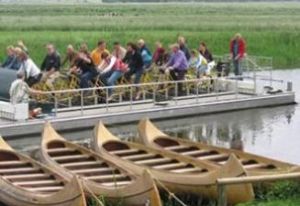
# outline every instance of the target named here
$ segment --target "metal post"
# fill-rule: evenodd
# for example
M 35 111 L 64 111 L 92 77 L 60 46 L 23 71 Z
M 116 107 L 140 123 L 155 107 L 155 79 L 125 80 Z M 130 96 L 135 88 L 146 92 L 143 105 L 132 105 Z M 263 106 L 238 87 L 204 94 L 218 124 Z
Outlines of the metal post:
M 108 93 L 108 89 L 106 86 L 105 90 L 106 94 L 106 112 L 108 112 L 109 108 L 107 107 L 109 107 L 108 103 L 109 105 L 108 98 L 109 98 Z
M 175 85 L 175 105 L 179 104 L 178 103 L 177 101 L 178 93 L 178 83 L 176 80 Z
M 195 82 L 196 88 L 196 94 L 197 98 L 196 99 L 196 103 L 199 103 L 199 86 L 197 81 Z M 201 80 L 200 79 L 200 81 L 201 81 Z
M 290 81 L 288 81 L 287 84 L 287 90 L 288 92 L 292 92 L 293 90 L 293 83 Z
M 130 110 L 132 110 L 133 98 L 133 87 L 131 84 L 130 89 Z
M 227 202 L 226 191 L 226 186 L 221 184 L 218 184 L 217 188 L 218 190 L 218 206 L 227 206 Z
M 258 93 L 257 92 L 257 79 L 256 72 L 254 72 L 254 94 Z
M 54 105 L 55 103 L 54 108 L 55 106 L 54 110 L 55 108 L 55 116 L 57 116 L 58 108 L 58 104 L 57 97 L 58 96 L 54 95 L 54 101 L 55 101 Z
M 153 101 L 155 104 L 156 100 L 156 90 L 153 90 Z
M 81 115 L 83 115 L 83 107 L 84 103 L 83 94 L 84 93 L 82 89 L 81 91 Z
M 235 98 L 238 99 L 238 92 L 239 94 L 238 87 L 238 80 L 236 77 L 235 82 Z

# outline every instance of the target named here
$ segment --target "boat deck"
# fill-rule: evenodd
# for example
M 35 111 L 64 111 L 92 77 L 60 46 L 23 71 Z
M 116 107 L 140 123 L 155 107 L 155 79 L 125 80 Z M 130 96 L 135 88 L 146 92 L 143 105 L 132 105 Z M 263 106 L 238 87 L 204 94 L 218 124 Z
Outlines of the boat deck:
M 27 135 L 40 134 L 42 130 L 45 121 L 50 121 L 55 127 L 59 131 L 92 128 L 99 120 L 101 120 L 108 124 L 123 123 L 127 123 L 137 121 L 144 117 L 148 117 L 152 119 L 162 119 L 179 117 L 212 113 L 222 112 L 261 107 L 265 107 L 291 104 L 295 102 L 295 97 L 294 92 L 284 92 L 272 95 L 270 94 L 260 94 L 262 95 L 253 94 L 229 93 L 219 94 L 210 93 L 209 95 L 200 97 L 196 95 L 192 96 L 178 97 L 168 101 L 158 102 L 150 100 L 131 102 L 124 102 L 121 104 L 101 104 L 83 108 L 75 108 L 59 109 L 56 114 L 56 116 L 50 116 L 46 118 L 22 121 L 12 121 L 0 119 L 0 132 L 3 137 L 21 137 Z

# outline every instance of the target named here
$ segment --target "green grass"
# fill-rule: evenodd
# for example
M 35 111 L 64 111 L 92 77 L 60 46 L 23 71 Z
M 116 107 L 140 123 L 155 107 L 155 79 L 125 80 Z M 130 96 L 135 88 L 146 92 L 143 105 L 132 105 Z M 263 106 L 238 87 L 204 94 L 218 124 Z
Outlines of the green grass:
M 237 205 L 240 206 L 299 206 L 300 204 L 300 198 L 291 198 L 293 199 L 283 200 L 277 200 L 261 201 L 257 201 L 250 203 L 243 204 Z
M 98 39 L 106 39 L 110 46 L 114 40 L 118 40 L 122 42 L 135 41 L 139 38 L 144 38 L 152 49 L 155 41 L 160 40 L 167 44 L 173 43 L 178 35 L 186 36 L 190 48 L 197 48 L 199 41 L 205 41 L 214 54 L 221 54 L 228 53 L 228 43 L 232 35 L 237 32 L 241 32 L 245 37 L 248 43 L 248 54 L 262 56 L 270 56 L 274 58 L 274 67 L 279 68 L 300 67 L 300 32 L 300 4 L 294 3 L 251 3 L 247 4 L 235 3 L 222 3 L 218 4 L 206 3 L 199 4 L 170 4 L 164 5 L 152 4 L 140 5 L 136 4 L 132 5 L 115 5 L 101 4 L 68 6 L 64 5 L 11 5 L 1 4 L 0 9 L 0 48 L 3 48 L 0 59 L 4 58 L 4 49 L 8 44 L 13 44 L 19 39 L 24 40 L 30 50 L 31 57 L 40 64 L 45 53 L 43 46 L 48 42 L 52 42 L 56 44 L 60 52 L 64 54 L 65 46 L 70 43 L 78 45 L 82 41 L 87 42 L 92 50 Z

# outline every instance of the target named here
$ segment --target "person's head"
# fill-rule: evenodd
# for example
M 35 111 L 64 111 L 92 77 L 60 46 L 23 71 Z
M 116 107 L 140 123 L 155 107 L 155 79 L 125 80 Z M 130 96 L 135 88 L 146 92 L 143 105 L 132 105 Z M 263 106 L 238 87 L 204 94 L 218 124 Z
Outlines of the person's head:
M 113 46 L 115 50 L 119 50 L 121 47 L 121 46 L 120 42 L 114 42 Z
M 15 48 L 13 46 L 9 46 L 6 48 L 6 52 L 8 56 L 13 56 L 15 53 Z
M 242 35 L 240 33 L 236 33 L 233 38 L 234 40 L 238 40 L 242 38 Z
M 80 46 L 79 52 L 80 51 L 82 53 L 83 53 L 87 54 L 88 52 L 88 45 L 86 43 L 82 43 Z
M 16 47 L 15 49 L 15 53 L 17 57 L 20 61 L 24 61 L 28 59 L 28 55 L 27 54 L 24 50 L 19 47 Z
M 17 79 L 20 79 L 25 80 L 25 75 L 24 71 L 18 71 L 16 75 L 17 75 Z
M 191 56 L 193 57 L 197 57 L 198 55 L 198 51 L 194 49 L 192 50 L 191 51 Z
M 127 51 L 131 52 L 135 52 L 137 49 L 137 48 L 136 44 L 135 44 L 131 42 L 127 43 Z
M 67 47 L 66 52 L 67 50 L 67 54 L 73 54 L 75 50 L 74 49 L 73 45 L 69 44 Z
M 102 51 L 106 49 L 106 42 L 104 40 L 100 40 L 99 42 L 98 40 L 97 46 L 100 51 Z
M 108 52 L 104 51 L 101 55 L 101 58 L 104 60 L 109 60 L 110 58 L 110 54 Z
M 180 49 L 180 48 L 179 44 L 174 44 L 170 46 L 170 47 L 172 51 L 172 52 L 177 53 Z
M 50 55 L 54 54 L 56 51 L 55 46 L 52 44 L 50 43 L 46 45 L 47 54 Z
M 145 41 L 143 39 L 139 39 L 141 40 L 138 40 L 137 45 L 139 48 L 143 48 L 145 45 Z
M 156 48 L 162 48 L 162 43 L 158 41 L 155 43 Z
M 185 37 L 181 36 L 179 36 L 178 39 L 178 44 L 180 45 L 184 45 L 186 42 Z
M 201 42 L 199 46 L 199 50 L 201 51 L 205 51 L 207 48 L 206 43 L 205 42 Z

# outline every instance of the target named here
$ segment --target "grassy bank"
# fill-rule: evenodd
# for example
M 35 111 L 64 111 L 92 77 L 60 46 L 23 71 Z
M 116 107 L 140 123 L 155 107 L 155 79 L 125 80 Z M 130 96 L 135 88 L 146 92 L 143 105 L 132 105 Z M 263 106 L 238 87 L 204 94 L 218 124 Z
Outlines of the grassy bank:
M 156 40 L 160 40 L 167 44 L 174 42 L 179 34 L 187 37 L 190 48 L 196 48 L 200 41 L 206 41 L 214 54 L 228 53 L 228 41 L 234 33 L 241 32 L 245 37 L 248 43 L 248 53 L 252 55 L 269 56 L 274 57 L 274 67 L 279 68 L 300 67 L 300 36 L 299 32 L 300 26 L 300 4 L 294 3 L 282 3 L 274 4 L 270 3 L 228 4 L 223 3 L 219 4 L 203 3 L 205 4 L 187 4 L 181 5 L 177 4 L 157 5 L 153 4 L 147 5 L 102 5 L 98 4 L 66 6 L 62 5 L 48 5 L 47 7 L 39 5 L 0 5 L 0 46 L 3 50 L 0 56 L 3 60 L 6 45 L 13 44 L 19 39 L 23 39 L 28 46 L 33 59 L 40 63 L 45 52 L 43 46 L 48 42 L 54 42 L 62 54 L 65 50 L 65 46 L 70 43 L 78 45 L 81 41 L 86 41 L 93 48 L 98 39 L 106 39 L 110 45 L 113 41 L 118 40 L 124 43 L 143 37 L 148 43 L 151 48 Z
M 277 4 L 267 3 L 251 3 L 247 4 L 233 3 L 214 4 L 206 3 L 203 4 L 186 4 L 182 5 L 176 4 L 158 5 L 154 4 L 146 5 L 102 5 L 98 4 L 90 5 L 49 5 L 45 6 L 39 5 L 9 5 L 1 4 L 0 9 L 0 47 L 3 51 L 0 56 L 3 60 L 6 45 L 13 44 L 19 39 L 23 39 L 28 46 L 33 58 L 40 64 L 45 52 L 43 46 L 48 42 L 54 42 L 62 54 L 67 44 L 71 43 L 77 45 L 81 42 L 85 41 L 93 48 L 98 39 L 106 39 L 111 46 L 113 41 L 118 40 L 124 43 L 143 37 L 148 43 L 151 48 L 156 40 L 160 40 L 167 44 L 174 42 L 179 34 L 187 37 L 190 48 L 196 48 L 200 41 L 205 41 L 215 54 L 228 53 L 228 43 L 232 35 L 237 32 L 241 32 L 245 37 L 248 43 L 248 53 L 252 55 L 269 56 L 274 57 L 274 67 L 279 68 L 300 67 L 300 33 L 296 31 L 300 30 L 300 4 L 294 3 Z

